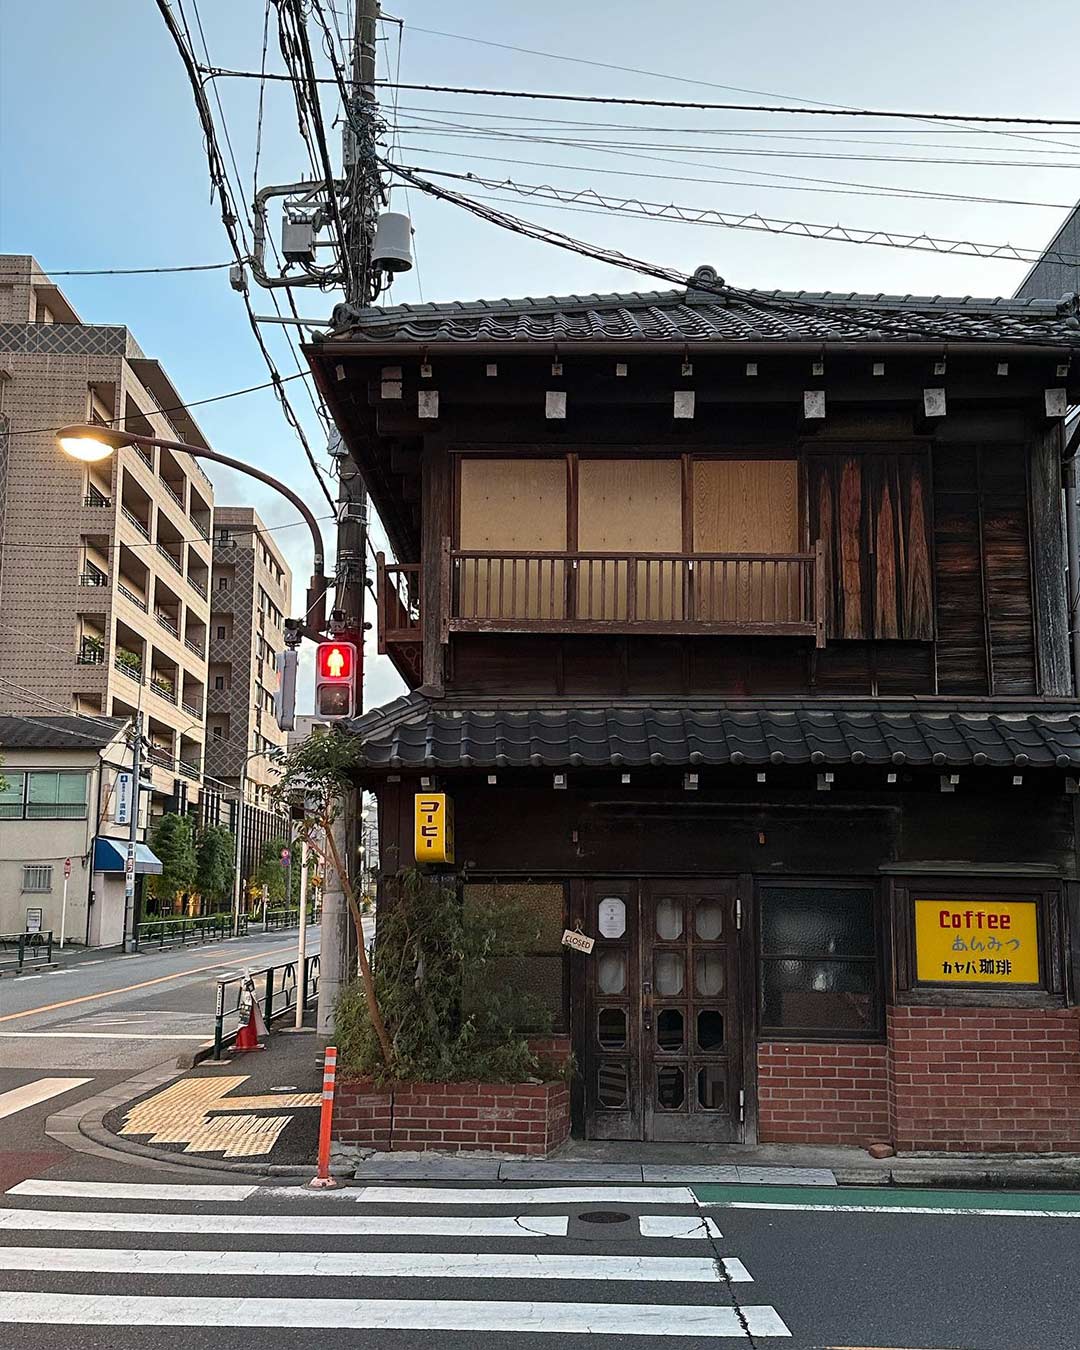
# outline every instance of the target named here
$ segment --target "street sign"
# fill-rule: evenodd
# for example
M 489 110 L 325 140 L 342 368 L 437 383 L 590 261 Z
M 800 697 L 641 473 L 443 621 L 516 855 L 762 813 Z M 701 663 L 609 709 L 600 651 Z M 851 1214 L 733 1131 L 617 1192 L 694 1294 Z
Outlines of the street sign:
M 132 775 L 128 772 L 121 772 L 116 775 L 114 790 L 115 797 L 113 819 L 117 825 L 130 825 L 132 794 Z
M 43 914 L 43 908 L 28 908 L 26 911 L 26 933 L 37 933 L 42 930 Z
M 290 851 L 287 847 L 281 850 L 280 858 L 283 866 L 288 866 L 290 859 Z
M 70 878 L 72 869 L 72 861 L 70 857 L 65 860 L 64 867 L 64 875 L 65 879 Z

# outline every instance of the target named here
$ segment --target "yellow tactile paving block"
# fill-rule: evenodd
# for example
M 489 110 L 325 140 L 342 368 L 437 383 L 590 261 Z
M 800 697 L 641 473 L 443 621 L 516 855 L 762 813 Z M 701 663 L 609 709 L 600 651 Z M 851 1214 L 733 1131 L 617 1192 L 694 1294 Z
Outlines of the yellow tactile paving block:
M 265 1156 L 271 1152 L 281 1133 L 293 1117 L 289 1115 L 258 1116 L 240 1113 L 317 1106 L 322 1102 L 320 1093 L 266 1094 L 246 1097 L 229 1095 L 248 1081 L 248 1075 L 224 1078 L 197 1077 L 180 1081 L 138 1104 L 127 1113 L 121 1135 L 150 1135 L 150 1143 L 184 1144 L 184 1152 L 221 1152 L 227 1157 Z

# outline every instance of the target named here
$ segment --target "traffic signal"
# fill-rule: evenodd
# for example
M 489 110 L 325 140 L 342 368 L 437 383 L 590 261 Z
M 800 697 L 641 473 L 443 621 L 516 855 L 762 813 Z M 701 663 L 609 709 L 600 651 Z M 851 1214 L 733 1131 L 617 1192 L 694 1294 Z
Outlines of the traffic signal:
M 320 642 L 316 654 L 316 713 L 318 717 L 329 720 L 344 719 L 353 716 L 355 711 L 356 645 L 351 642 Z
M 295 729 L 295 709 L 298 654 L 294 648 L 288 648 L 276 654 L 275 669 L 277 680 L 274 698 L 275 716 L 279 729 L 287 731 Z

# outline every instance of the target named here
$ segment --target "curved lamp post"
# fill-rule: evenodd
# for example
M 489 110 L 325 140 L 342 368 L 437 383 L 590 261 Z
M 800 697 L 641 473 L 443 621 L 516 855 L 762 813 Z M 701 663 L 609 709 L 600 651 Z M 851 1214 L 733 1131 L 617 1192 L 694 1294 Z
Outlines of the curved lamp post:
M 326 623 L 326 594 L 330 583 L 324 572 L 325 552 L 320 529 L 313 513 L 300 496 L 280 481 L 263 471 L 232 457 L 179 441 L 137 434 L 95 424 L 80 424 L 66 427 L 57 433 L 56 440 L 62 451 L 71 458 L 88 463 L 100 462 L 127 445 L 155 446 L 184 453 L 198 459 L 210 460 L 257 479 L 285 496 L 300 513 L 310 529 L 314 553 L 313 573 L 307 592 L 305 614 L 293 631 L 317 641 L 323 636 Z

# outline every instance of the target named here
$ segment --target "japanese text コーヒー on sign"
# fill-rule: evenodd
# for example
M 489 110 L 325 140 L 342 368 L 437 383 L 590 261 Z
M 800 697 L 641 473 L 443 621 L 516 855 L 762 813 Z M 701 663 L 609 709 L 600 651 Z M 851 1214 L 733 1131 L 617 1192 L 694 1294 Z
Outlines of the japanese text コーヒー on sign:
M 1040 983 L 1036 903 L 1032 901 L 1003 901 L 972 898 L 961 901 L 915 900 L 915 934 L 917 979 L 922 982 L 997 985 Z
M 453 808 L 452 800 L 444 793 L 429 792 L 417 794 L 415 798 L 414 848 L 416 861 L 420 863 L 454 863 Z

